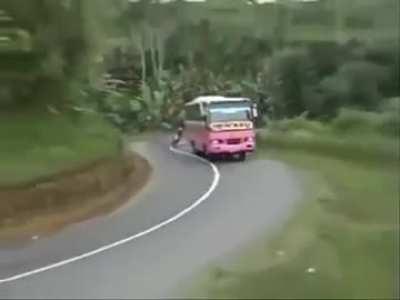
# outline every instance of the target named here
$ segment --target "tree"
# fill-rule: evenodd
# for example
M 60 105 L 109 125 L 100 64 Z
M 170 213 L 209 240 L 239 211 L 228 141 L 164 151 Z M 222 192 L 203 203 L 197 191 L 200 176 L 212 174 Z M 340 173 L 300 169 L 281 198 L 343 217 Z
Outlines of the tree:
M 30 70 L 33 77 L 30 82 L 24 81 L 20 84 L 29 86 L 30 92 L 23 98 L 33 105 L 42 107 L 50 104 L 61 107 L 65 106 L 76 97 L 74 82 L 90 81 L 91 77 L 90 71 L 97 62 L 102 60 L 99 56 L 101 45 L 98 33 L 100 25 L 107 22 L 112 7 L 118 5 L 118 0 L 113 2 L 102 0 L 98 1 L 78 0 L 61 1 L 45 0 L 2 0 L 0 6 L 11 15 L 20 29 L 27 31 L 32 41 L 32 49 L 27 54 L 33 61 L 34 67 Z M 21 51 L 14 51 L 7 55 L 16 56 Z M 11 67 L 15 69 L 19 65 L 13 62 Z M 14 70 L 20 74 L 26 70 Z M 24 100 L 16 97 L 17 102 Z
M 277 117 L 292 117 L 297 116 L 306 111 L 310 111 L 314 113 L 318 111 L 320 104 L 320 98 L 315 88 L 317 81 L 315 69 L 306 50 L 301 49 L 284 49 L 283 51 L 275 53 L 267 64 L 267 74 L 268 86 L 271 92 L 272 104 Z

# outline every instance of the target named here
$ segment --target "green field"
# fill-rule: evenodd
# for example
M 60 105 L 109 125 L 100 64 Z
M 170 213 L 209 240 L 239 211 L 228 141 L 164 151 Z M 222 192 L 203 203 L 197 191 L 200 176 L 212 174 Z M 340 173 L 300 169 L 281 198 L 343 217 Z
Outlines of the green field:
M 282 160 L 300 170 L 305 171 L 304 184 L 308 191 L 307 196 L 295 217 L 271 240 L 258 241 L 252 245 L 241 256 L 236 258 L 233 270 L 225 271 L 217 266 L 201 279 L 202 284 L 192 291 L 196 296 L 200 294 L 213 298 L 336 298 L 376 298 L 385 299 L 399 296 L 398 284 L 399 274 L 398 266 L 399 240 L 399 205 L 398 194 L 399 174 L 397 168 L 381 168 L 319 155 L 311 155 L 294 151 L 270 150 L 260 156 Z
M 101 118 L 93 115 L 53 115 L 46 113 L 39 114 L 23 113 L 16 114 L 5 114 L 0 116 L 0 186 L 10 186 L 24 184 L 68 170 L 72 170 L 85 164 L 107 157 L 113 156 L 119 153 L 120 142 L 119 133 Z

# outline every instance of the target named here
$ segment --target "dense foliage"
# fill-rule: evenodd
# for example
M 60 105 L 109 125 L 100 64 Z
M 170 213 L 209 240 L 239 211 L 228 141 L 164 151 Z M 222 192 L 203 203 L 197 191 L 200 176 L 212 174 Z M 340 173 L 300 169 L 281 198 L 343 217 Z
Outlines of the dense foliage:
M 399 96 L 399 69 L 398 18 L 395 12 L 398 8 L 398 1 L 388 0 L 353 0 L 349 7 L 336 0 L 301 3 L 287 0 L 261 4 L 257 1 L 208 1 L 204 2 L 168 1 L 96 1 L 79 0 L 61 1 L 33 0 L 26 6 L 17 1 L 5 1 L 1 5 L 0 23 L 5 28 L 19 24 L 31 46 L 22 51 L 0 51 L 0 85 L 1 103 L 25 102 L 63 103 L 80 111 L 94 110 L 103 114 L 124 130 L 140 130 L 175 122 L 184 103 L 197 95 L 208 94 L 240 95 L 249 97 L 257 101 L 264 120 L 305 115 L 309 118 L 325 120 L 333 118 L 342 107 L 365 110 L 378 110 L 383 99 Z M 12 72 L 5 72 L 7 65 L 11 66 Z M 13 17 L 6 22 L 5 14 Z M 18 55 L 26 56 L 23 63 Z

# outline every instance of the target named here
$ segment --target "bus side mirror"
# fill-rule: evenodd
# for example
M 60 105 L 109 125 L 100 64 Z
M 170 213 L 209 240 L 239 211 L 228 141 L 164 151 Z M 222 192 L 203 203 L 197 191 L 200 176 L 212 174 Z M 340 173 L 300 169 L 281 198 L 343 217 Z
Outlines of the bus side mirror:
M 254 119 L 256 119 L 258 117 L 258 113 L 257 106 L 258 105 L 254 104 L 252 106 L 252 114 Z

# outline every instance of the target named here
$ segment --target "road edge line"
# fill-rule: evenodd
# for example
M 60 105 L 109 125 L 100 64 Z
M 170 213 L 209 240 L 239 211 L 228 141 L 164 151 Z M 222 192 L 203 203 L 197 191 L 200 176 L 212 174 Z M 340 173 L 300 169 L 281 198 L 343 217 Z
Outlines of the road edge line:
M 169 150 L 174 153 L 187 156 L 198 160 L 205 164 L 209 165 L 214 175 L 213 180 L 207 191 L 200 196 L 200 197 L 189 206 L 184 209 L 177 214 L 145 230 L 128 237 L 77 256 L 67 259 L 42 267 L 8 277 L 0 279 L 0 285 L 7 283 L 12 282 L 61 267 L 96 255 L 128 243 L 162 228 L 178 220 L 194 209 L 203 202 L 209 198 L 219 184 L 220 176 L 220 172 L 215 164 L 205 159 L 191 153 L 170 146 Z

